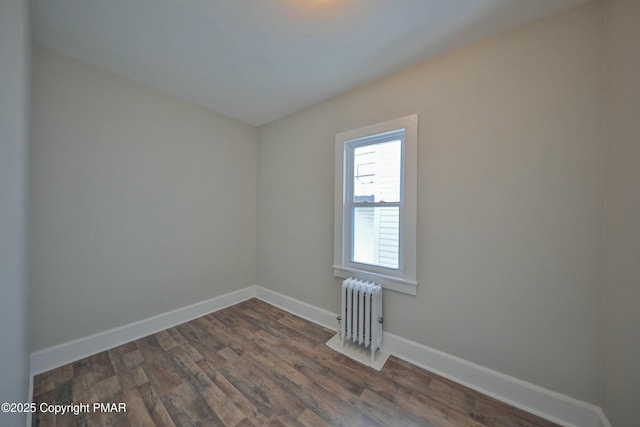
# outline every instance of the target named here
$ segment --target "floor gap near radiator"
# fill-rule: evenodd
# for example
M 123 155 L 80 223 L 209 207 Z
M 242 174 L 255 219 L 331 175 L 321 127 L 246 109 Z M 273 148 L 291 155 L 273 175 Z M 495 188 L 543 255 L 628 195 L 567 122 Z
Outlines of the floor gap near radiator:
M 340 338 L 340 334 L 337 334 L 324 344 L 333 350 L 338 352 L 358 362 L 374 369 L 378 371 L 382 370 L 390 355 L 391 354 L 382 350 L 377 350 L 374 362 L 371 362 L 371 353 L 370 349 L 353 343 L 347 340 L 345 343 L 344 347 L 341 347 Z

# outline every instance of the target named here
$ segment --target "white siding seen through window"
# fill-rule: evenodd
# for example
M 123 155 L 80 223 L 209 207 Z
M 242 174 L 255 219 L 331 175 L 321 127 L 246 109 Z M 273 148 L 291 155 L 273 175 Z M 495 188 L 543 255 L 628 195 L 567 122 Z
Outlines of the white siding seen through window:
M 415 278 L 415 224 L 417 157 L 417 114 L 372 126 L 336 135 L 336 221 L 334 251 L 334 274 L 339 277 L 354 276 L 367 280 L 374 280 L 382 283 L 384 287 L 415 294 L 417 284 Z

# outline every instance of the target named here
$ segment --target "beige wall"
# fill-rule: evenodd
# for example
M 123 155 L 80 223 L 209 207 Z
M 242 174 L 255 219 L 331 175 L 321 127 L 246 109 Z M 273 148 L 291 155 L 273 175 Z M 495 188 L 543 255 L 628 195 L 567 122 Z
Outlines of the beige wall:
M 603 210 L 605 169 L 603 75 L 603 32 L 601 3 L 596 2 L 398 73 L 368 86 L 294 114 L 260 128 L 258 166 L 258 285 L 337 313 L 339 305 L 338 280 L 332 277 L 333 221 L 334 139 L 335 133 L 418 112 L 419 117 L 418 297 L 385 292 L 385 327 L 390 332 L 527 381 L 592 403 L 600 400 L 602 355 Z
M 31 163 L 31 324 L 32 350 L 37 350 L 146 318 L 255 284 L 257 131 L 247 125 L 43 48 L 35 48 L 34 55 Z
M 615 427 L 638 426 L 638 414 L 640 382 L 640 274 L 640 2 L 636 0 L 612 0 L 607 2 L 608 54 L 608 129 L 607 137 L 609 146 L 608 191 L 608 231 L 607 294 L 605 364 L 605 385 L 604 410 Z
M 30 38 L 28 0 L 1 0 L 0 5 L 0 344 L 0 402 L 28 402 L 29 362 L 27 314 L 28 281 L 27 276 L 27 166 L 28 134 Z M 0 424 L 4 426 L 25 426 L 26 415 L 18 413 L 12 414 L 0 413 Z

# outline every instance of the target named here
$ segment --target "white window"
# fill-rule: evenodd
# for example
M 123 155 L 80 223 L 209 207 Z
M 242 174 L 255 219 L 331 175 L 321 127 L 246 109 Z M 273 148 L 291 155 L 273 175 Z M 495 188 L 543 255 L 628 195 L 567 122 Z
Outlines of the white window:
M 386 288 L 416 295 L 416 230 L 417 178 L 417 114 L 354 130 L 336 134 L 335 218 L 333 275 L 344 278 L 352 276 L 381 283 Z

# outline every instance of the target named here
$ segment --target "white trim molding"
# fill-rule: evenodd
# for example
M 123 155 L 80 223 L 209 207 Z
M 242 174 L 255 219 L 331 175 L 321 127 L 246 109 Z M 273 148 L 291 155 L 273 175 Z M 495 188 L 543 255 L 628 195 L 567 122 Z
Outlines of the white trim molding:
M 506 403 L 567 427 L 612 427 L 601 408 L 504 374 L 384 331 L 384 350 L 399 358 Z M 337 314 L 259 286 L 249 287 L 136 322 L 38 351 L 31 354 L 31 383 L 33 376 L 97 353 L 183 323 L 255 297 L 277 307 L 329 329 L 337 331 Z
M 256 286 L 255 296 L 261 300 L 319 325 L 337 332 L 337 314 L 314 306 L 293 298 L 262 287 Z
M 365 280 L 375 280 L 384 288 L 413 295 L 417 295 L 417 203 L 418 113 L 348 131 L 337 133 L 335 139 L 334 216 L 334 260 L 332 268 L 334 276 L 345 278 L 352 276 Z M 397 203 L 400 217 L 398 234 L 399 240 L 398 269 L 388 268 L 379 265 L 371 265 L 357 262 L 352 258 L 353 230 L 352 208 L 353 204 L 353 184 L 349 176 L 353 177 L 353 147 L 389 140 L 391 136 L 401 131 L 403 136 L 396 138 L 402 141 L 400 190 L 400 200 L 386 203 L 390 206 Z M 381 200 L 370 206 L 380 206 Z
M 390 351 L 392 355 L 489 396 L 538 416 L 568 427 L 605 427 L 601 422 L 598 412 L 600 408 L 590 404 L 516 378 L 415 342 L 406 339 L 390 333 L 384 332 L 384 339 L 386 350 Z
M 344 279 L 351 277 L 357 277 L 362 280 L 367 280 L 381 283 L 384 288 L 412 295 L 417 295 L 417 282 L 403 279 L 386 276 L 345 266 L 333 265 L 332 268 L 334 276 Z
M 255 285 L 246 288 L 216 297 L 129 324 L 48 348 L 31 353 L 31 374 L 36 375 L 86 357 L 183 323 L 230 306 L 251 298 L 255 296 Z
M 399 358 L 501 401 L 567 427 L 612 427 L 600 408 L 596 406 L 487 368 L 385 331 L 383 336 L 384 350 Z M 337 314 L 267 289 L 256 286 L 256 297 L 266 302 L 332 330 L 338 330 Z

